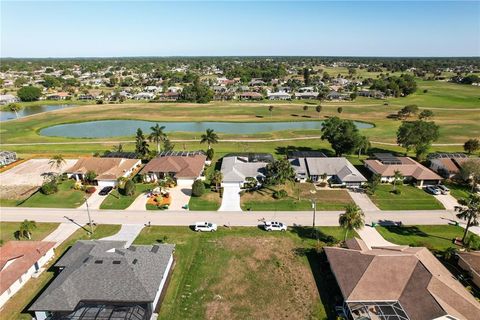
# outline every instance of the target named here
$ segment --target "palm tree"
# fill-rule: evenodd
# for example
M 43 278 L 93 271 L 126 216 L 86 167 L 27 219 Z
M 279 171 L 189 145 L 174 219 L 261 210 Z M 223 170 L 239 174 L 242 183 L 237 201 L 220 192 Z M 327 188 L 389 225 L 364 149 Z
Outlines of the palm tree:
M 18 114 L 18 110 L 19 111 L 21 110 L 21 106 L 20 105 L 15 103 L 11 103 L 10 105 L 9 103 L 8 109 L 13 112 L 15 112 L 17 120 L 19 118 Z
M 208 145 L 208 149 L 211 149 L 211 145 L 217 143 L 218 143 L 218 135 L 213 131 L 215 130 L 208 128 L 210 129 L 206 129 L 206 133 L 204 134 L 202 134 L 200 143 L 207 143 Z
M 31 237 L 32 231 L 33 230 L 37 228 L 35 221 L 30 221 L 25 219 L 20 225 L 19 230 L 19 235 L 22 237 L 28 238 L 30 241 Z
M 155 142 L 157 145 L 157 152 L 160 153 L 160 143 L 162 143 L 166 140 L 167 136 L 165 132 L 164 133 L 165 126 L 161 126 L 160 127 L 158 123 L 150 128 L 152 131 L 148 137 L 149 142 Z
M 396 170 L 394 171 L 393 190 L 394 191 L 396 191 L 396 186 L 398 181 L 402 181 L 403 179 L 403 175 L 400 171 Z
M 211 180 L 212 183 L 215 184 L 215 189 L 218 191 L 220 185 L 223 179 L 223 175 L 221 171 L 217 170 L 215 170 L 212 175 Z
M 135 141 L 135 152 L 136 152 L 138 156 L 144 157 L 148 154 L 149 150 L 149 146 L 145 138 L 141 129 L 139 128 L 138 127 Z
M 362 152 L 362 151 L 366 154 L 368 149 L 371 147 L 370 141 L 369 141 L 368 137 L 364 136 L 360 136 L 358 144 L 358 157 L 359 159 Z
M 123 146 L 120 142 L 118 145 L 114 145 L 112 148 L 113 152 L 123 152 Z
M 272 114 L 274 107 L 274 106 L 270 105 L 268 108 L 268 110 L 270 111 L 270 115 L 272 118 Z
M 322 106 L 321 105 L 317 105 L 315 109 L 318 114 L 318 118 L 320 118 L 320 113 L 322 110 Z
M 57 154 L 57 155 L 52 156 L 48 162 L 51 168 L 55 167 L 56 169 L 60 169 L 66 162 L 62 155 L 61 154 Z
M 479 224 L 480 216 L 480 195 L 475 194 L 471 194 L 467 199 L 461 199 L 457 201 L 462 207 L 458 208 L 459 213 L 456 214 L 459 219 L 467 220 L 467 221 L 463 237 L 462 238 L 462 242 L 464 242 L 468 233 L 469 228 Z
M 345 229 L 345 233 L 344 242 L 347 238 L 348 232 L 356 229 L 360 229 L 365 225 L 364 218 L 364 214 L 360 208 L 355 204 L 348 204 L 345 209 L 345 213 L 341 214 L 339 218 L 339 223 L 341 227 Z

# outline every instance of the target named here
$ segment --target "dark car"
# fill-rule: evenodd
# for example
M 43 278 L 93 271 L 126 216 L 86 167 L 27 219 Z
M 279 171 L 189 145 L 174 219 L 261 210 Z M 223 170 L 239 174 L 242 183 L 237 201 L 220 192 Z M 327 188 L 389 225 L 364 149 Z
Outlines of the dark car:
M 104 196 L 108 194 L 113 188 L 114 187 L 108 186 L 103 188 L 102 188 L 100 192 L 99 191 L 99 195 Z

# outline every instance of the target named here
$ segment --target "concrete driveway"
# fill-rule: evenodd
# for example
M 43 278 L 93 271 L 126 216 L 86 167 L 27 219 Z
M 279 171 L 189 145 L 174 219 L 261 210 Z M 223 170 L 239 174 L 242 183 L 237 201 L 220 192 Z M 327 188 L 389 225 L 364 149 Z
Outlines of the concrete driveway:
M 99 195 L 99 193 L 101 189 L 100 187 L 96 187 L 96 191 L 92 194 L 90 196 L 87 201 L 88 201 L 89 210 L 90 209 L 99 209 L 101 204 L 105 199 L 108 195 L 103 196 Z M 87 207 L 87 205 L 85 201 L 81 206 L 77 207 L 80 209 L 86 209 Z
M 447 194 L 443 195 L 434 195 L 434 196 L 438 201 L 442 203 L 446 210 L 454 210 L 454 207 L 459 205 L 457 200 L 451 195 L 450 194 Z
M 365 243 L 370 250 L 373 247 L 383 247 L 396 246 L 396 244 L 391 243 L 385 240 L 375 228 L 367 225 L 366 225 L 361 229 L 357 229 L 356 231 L 357 233 Z
M 146 208 L 147 199 L 148 201 L 147 193 L 143 193 L 137 197 L 132 203 L 130 206 L 125 209 L 126 210 L 130 211 L 134 210 L 139 211 L 144 211 L 148 210 Z
M 368 196 L 366 193 L 361 190 L 348 190 L 348 192 L 352 199 L 364 212 L 369 211 L 380 211 L 380 210 L 372 201 Z
M 112 236 L 103 238 L 99 240 L 112 241 L 125 241 L 127 242 L 125 246 L 126 248 L 130 246 L 141 231 L 143 229 L 144 225 L 140 224 L 122 224 L 120 231 L 116 234 Z
M 229 184 L 224 184 L 223 187 L 222 203 L 218 211 L 242 211 L 240 204 L 240 193 L 241 189 L 239 184 L 235 184 L 231 183 Z
M 176 187 L 172 188 L 171 187 L 168 191 L 172 200 L 168 210 L 173 211 L 177 211 L 186 210 L 182 208 L 183 206 L 188 205 L 192 192 L 191 186 L 185 186 L 177 185 Z

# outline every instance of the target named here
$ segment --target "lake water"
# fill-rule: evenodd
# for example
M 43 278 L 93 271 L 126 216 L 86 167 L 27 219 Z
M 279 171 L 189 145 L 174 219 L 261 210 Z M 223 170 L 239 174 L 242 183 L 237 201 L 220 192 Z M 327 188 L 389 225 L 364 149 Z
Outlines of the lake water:
M 27 116 L 41 113 L 45 112 L 50 111 L 72 107 L 77 105 L 64 104 L 66 105 L 45 105 L 31 106 L 23 108 L 19 111 L 18 112 L 18 118 L 21 118 Z M 0 111 L 0 122 L 16 119 L 17 117 L 15 113 L 16 112 L 6 111 Z
M 234 122 L 156 122 L 137 120 L 103 120 L 101 121 L 94 121 L 57 125 L 45 128 L 40 131 L 40 134 L 46 136 L 56 136 L 78 138 L 98 138 L 124 136 L 134 136 L 136 132 L 137 128 L 141 128 L 146 136 L 148 135 L 151 127 L 157 123 L 161 126 L 165 126 L 165 132 L 194 132 L 203 133 L 208 128 L 214 129 L 216 132 L 232 134 L 246 134 L 263 133 L 275 131 L 294 130 L 320 130 L 322 126 L 322 121 L 273 122 L 250 122 L 246 123 Z M 372 124 L 361 122 L 354 122 L 358 128 L 373 128 Z

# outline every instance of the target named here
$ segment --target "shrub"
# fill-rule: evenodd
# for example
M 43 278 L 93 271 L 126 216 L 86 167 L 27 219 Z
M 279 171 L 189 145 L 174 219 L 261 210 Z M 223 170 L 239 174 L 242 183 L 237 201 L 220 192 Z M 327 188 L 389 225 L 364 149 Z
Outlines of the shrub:
M 284 198 L 288 196 L 288 194 L 286 190 L 280 189 L 282 190 L 277 190 L 273 193 L 273 197 L 276 199 L 280 199 Z
M 205 192 L 205 186 L 202 180 L 197 180 L 193 183 L 192 188 L 192 194 L 193 196 L 198 197 L 202 196 Z
M 46 195 L 50 195 L 55 193 L 58 192 L 58 186 L 56 182 L 54 181 L 50 181 L 45 183 L 44 183 L 41 188 L 41 192 Z
M 400 195 L 401 194 L 401 190 L 400 189 L 396 189 L 391 192 L 397 195 Z
M 92 186 L 88 187 L 85 189 L 85 191 L 88 195 L 89 194 L 93 194 L 96 190 L 96 188 Z
M 132 180 L 128 180 L 125 184 L 123 189 L 123 193 L 128 196 L 133 196 L 135 194 L 136 188 L 135 184 Z

